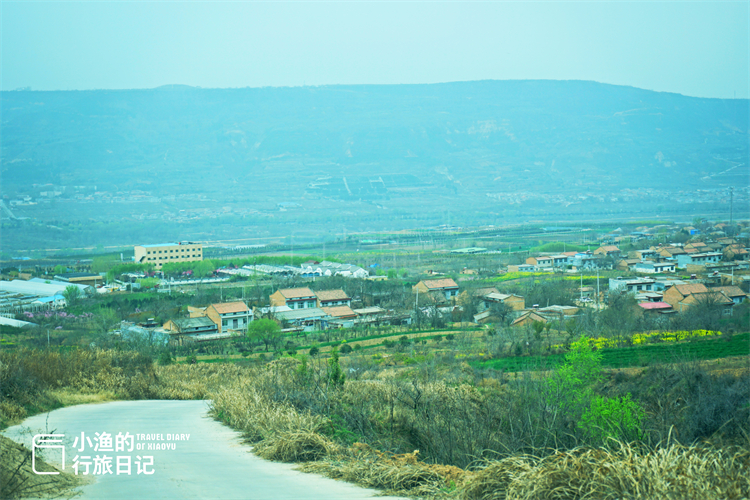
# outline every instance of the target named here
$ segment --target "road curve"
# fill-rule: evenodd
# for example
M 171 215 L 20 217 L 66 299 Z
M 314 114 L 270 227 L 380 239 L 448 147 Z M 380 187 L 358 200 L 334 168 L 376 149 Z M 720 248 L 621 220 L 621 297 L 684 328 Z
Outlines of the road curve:
M 271 500 L 357 500 L 375 497 L 378 492 L 320 476 L 294 471 L 292 465 L 269 462 L 250 453 L 250 447 L 242 443 L 240 434 L 207 416 L 207 401 L 148 401 L 118 402 L 74 406 L 31 417 L 18 426 L 7 428 L 3 434 L 31 449 L 31 437 L 46 430 L 65 435 L 66 459 L 65 470 L 70 472 L 74 457 L 105 455 L 112 457 L 131 456 L 131 473 L 116 474 L 116 466 L 112 466 L 113 474 L 89 475 L 94 481 L 82 487 L 79 499 L 88 500 L 214 499 Z M 134 444 L 168 446 L 167 450 L 95 451 L 86 441 L 102 432 L 112 434 L 149 435 L 140 439 L 134 439 Z M 139 457 L 153 456 L 153 475 L 137 474 L 135 462 Z M 174 440 L 174 435 L 188 435 L 188 440 Z M 60 463 L 50 455 L 52 464 Z M 86 449 L 79 452 L 81 441 Z M 80 440 L 74 448 L 76 436 Z

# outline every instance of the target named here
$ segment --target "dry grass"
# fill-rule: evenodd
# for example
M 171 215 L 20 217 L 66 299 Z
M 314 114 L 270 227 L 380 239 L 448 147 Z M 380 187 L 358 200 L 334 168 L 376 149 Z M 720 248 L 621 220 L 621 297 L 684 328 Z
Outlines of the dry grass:
M 417 460 L 418 451 L 409 454 L 389 456 L 356 442 L 346 453 L 336 456 L 329 456 L 324 460 L 306 463 L 301 466 L 300 470 L 324 475 L 336 479 L 340 479 L 366 487 L 384 490 L 385 494 L 418 497 L 433 497 L 447 491 L 451 483 L 447 472 L 458 478 L 458 468 L 426 464 Z
M 111 391 L 104 391 L 93 393 L 84 393 L 66 388 L 62 388 L 49 391 L 49 394 L 57 400 L 64 406 L 70 406 L 74 405 L 99 403 L 118 400 L 115 393 Z
M 249 441 L 255 442 L 285 433 L 296 432 L 302 433 L 317 432 L 325 425 L 326 420 L 323 416 L 299 412 L 290 404 L 283 402 L 276 402 L 272 401 L 258 390 L 250 380 L 243 379 L 231 388 L 220 389 L 214 396 L 211 408 L 212 415 L 230 426 L 243 432 Z
M 482 330 L 445 330 L 447 331 L 431 332 L 409 333 L 408 331 L 396 333 L 388 337 L 382 337 L 373 339 L 361 340 L 354 338 L 347 341 L 351 344 L 358 344 L 362 346 L 379 345 L 387 340 L 392 341 L 398 341 L 400 337 L 405 336 L 412 341 L 416 339 L 427 337 L 432 337 L 438 335 L 445 337 L 450 334 L 457 336 L 464 336 L 473 338 L 483 336 L 486 332 Z M 322 353 L 327 353 L 331 351 L 332 346 L 323 346 L 318 349 Z M 309 350 L 305 349 L 300 351 L 300 353 L 309 353 Z
M 0 394 L 0 425 L 13 424 L 29 415 L 56 408 L 64 404 L 51 393 L 60 390 L 65 391 L 62 395 L 72 402 L 81 399 L 86 402 L 86 397 L 78 398 L 72 394 L 98 395 L 94 398 L 117 399 L 142 399 L 154 397 L 154 387 L 157 383 L 151 358 L 137 353 L 95 349 L 91 350 L 78 349 L 65 352 L 20 349 L 12 351 L 0 351 L 0 387 L 4 388 Z
M 70 498 L 76 493 L 71 490 L 84 482 L 78 477 L 64 473 L 53 475 L 38 475 L 33 472 L 32 467 L 31 452 L 24 447 L 3 436 L 0 436 L 0 486 L 0 494 L 3 499 L 8 499 L 32 497 L 37 498 Z M 58 471 L 57 469 L 37 458 L 35 466 L 37 470 L 48 472 Z
M 471 479 L 457 494 L 462 500 L 539 499 L 625 499 L 640 500 L 655 499 L 676 499 L 729 500 L 749 498 L 750 492 L 750 454 L 747 450 L 731 449 L 726 450 L 696 446 L 686 447 L 677 444 L 650 450 L 640 450 L 621 442 L 615 450 L 580 448 L 543 457 L 517 456 L 491 462 Z
M 418 457 L 425 456 L 425 460 L 467 466 L 476 454 L 499 449 L 522 421 L 510 420 L 524 409 L 519 404 L 534 395 L 535 385 L 500 385 L 494 380 L 478 387 L 441 378 L 426 382 L 399 378 L 394 370 L 363 374 L 363 379 L 348 381 L 342 391 L 325 386 L 325 362 L 302 365 L 298 360 L 282 359 L 261 367 L 245 368 L 227 364 L 205 364 L 156 367 L 135 356 L 91 351 L 69 357 L 43 354 L 30 358 L 0 357 L 0 385 L 19 397 L 42 394 L 64 404 L 144 397 L 171 399 L 212 399 L 212 416 L 245 434 L 261 458 L 302 464 L 300 469 L 405 496 L 461 498 L 467 500 L 506 499 L 731 499 L 750 498 L 750 450 L 746 447 L 681 446 L 676 444 L 649 449 L 613 442 L 610 448 L 581 448 L 540 456 L 516 454 L 506 447 L 507 458 L 485 462 L 480 470 L 467 471 L 455 466 L 424 463 Z M 24 418 L 24 401 L 0 397 L 0 417 Z M 384 453 L 362 443 L 349 444 L 354 430 L 357 439 L 382 444 L 385 450 L 423 450 L 398 455 Z M 66 365 L 71 361 L 83 368 L 78 372 Z
M 263 458 L 270 460 L 293 463 L 302 462 L 317 461 L 329 456 L 336 456 L 341 452 L 340 447 L 320 434 L 308 431 L 283 431 L 275 434 L 259 442 L 254 448 L 254 452 Z

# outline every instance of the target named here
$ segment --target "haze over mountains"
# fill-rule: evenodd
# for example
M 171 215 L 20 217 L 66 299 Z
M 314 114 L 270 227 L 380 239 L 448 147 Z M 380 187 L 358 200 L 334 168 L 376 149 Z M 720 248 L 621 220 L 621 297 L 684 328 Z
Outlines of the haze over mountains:
M 244 224 L 268 225 L 263 216 L 283 210 L 301 208 L 306 215 L 291 217 L 295 223 L 334 208 L 339 225 L 350 215 L 353 230 L 383 229 L 394 219 L 414 219 L 420 224 L 450 222 L 466 224 L 501 219 L 542 218 L 551 211 L 557 216 L 619 212 L 648 213 L 632 205 L 672 214 L 704 202 L 715 208 L 725 203 L 725 188 L 734 186 L 740 199 L 748 185 L 748 101 L 697 98 L 583 81 L 483 81 L 426 85 L 366 85 L 284 88 L 210 89 L 170 86 L 147 90 L 52 92 L 15 91 L 2 93 L 2 192 L 7 202 L 21 195 L 36 197 L 41 185 L 50 184 L 59 192 L 52 204 L 62 205 L 103 193 L 109 204 L 130 202 L 119 219 L 137 215 L 187 223 L 179 212 L 212 205 L 245 218 Z M 16 209 L 33 218 L 47 218 L 40 206 Z M 73 207 L 56 219 L 85 217 Z M 98 219 L 110 212 L 96 209 L 88 218 Z M 371 218 L 371 224 L 357 224 L 359 217 Z

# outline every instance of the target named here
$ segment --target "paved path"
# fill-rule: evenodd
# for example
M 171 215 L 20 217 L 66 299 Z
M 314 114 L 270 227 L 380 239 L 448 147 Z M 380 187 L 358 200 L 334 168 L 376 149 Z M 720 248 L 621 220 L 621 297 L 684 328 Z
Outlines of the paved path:
M 73 457 L 87 455 L 132 456 L 131 474 L 109 474 L 93 476 L 95 481 L 83 487 L 80 499 L 107 500 L 195 499 L 292 500 L 304 499 L 355 500 L 375 497 L 378 492 L 316 475 L 294 471 L 292 465 L 270 462 L 253 456 L 248 445 L 242 444 L 240 434 L 208 417 L 206 401 L 127 401 L 69 407 L 29 418 L 21 425 L 6 429 L 3 434 L 31 448 L 31 437 L 48 429 L 65 435 L 66 449 L 66 471 L 70 471 Z M 73 448 L 75 436 L 80 437 L 82 432 L 94 439 L 95 433 L 161 435 L 134 440 L 134 445 L 154 443 L 174 445 L 175 449 L 148 451 L 135 449 L 131 452 L 98 452 L 91 449 L 79 453 L 80 442 Z M 137 474 L 135 462 L 137 456 L 154 456 L 153 475 Z M 166 440 L 176 434 L 190 435 L 188 440 Z M 60 463 L 50 454 L 50 463 Z

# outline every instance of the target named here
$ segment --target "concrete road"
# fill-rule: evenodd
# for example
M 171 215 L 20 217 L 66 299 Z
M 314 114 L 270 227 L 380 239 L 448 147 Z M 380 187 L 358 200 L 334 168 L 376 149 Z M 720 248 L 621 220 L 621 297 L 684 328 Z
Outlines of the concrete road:
M 304 499 L 355 500 L 375 497 L 378 492 L 316 475 L 294 471 L 292 465 L 269 462 L 253 455 L 248 445 L 242 444 L 241 435 L 207 416 L 207 401 L 127 401 L 69 407 L 27 419 L 22 425 L 6 429 L 2 434 L 30 448 L 33 435 L 50 431 L 65 435 L 65 471 L 72 472 L 73 459 L 78 455 L 79 475 L 84 475 L 84 461 L 91 461 L 89 478 L 94 480 L 81 488 L 80 499 L 108 500 L 192 499 L 295 500 Z M 130 447 L 129 440 L 122 451 L 95 451 L 97 432 L 101 436 L 105 432 L 112 436 L 114 450 L 117 433 L 134 435 L 132 452 L 127 451 Z M 94 474 L 94 458 L 98 455 L 112 457 L 111 474 Z M 53 465 L 59 466 L 58 450 L 50 450 L 46 456 Z M 126 458 L 121 458 L 120 474 L 116 474 L 118 457 L 130 456 L 131 472 L 126 474 Z M 137 460 L 143 466 L 153 456 L 153 466 L 147 466 L 144 470 L 153 474 L 137 473 Z M 103 438 L 99 443 L 105 449 L 108 443 Z

